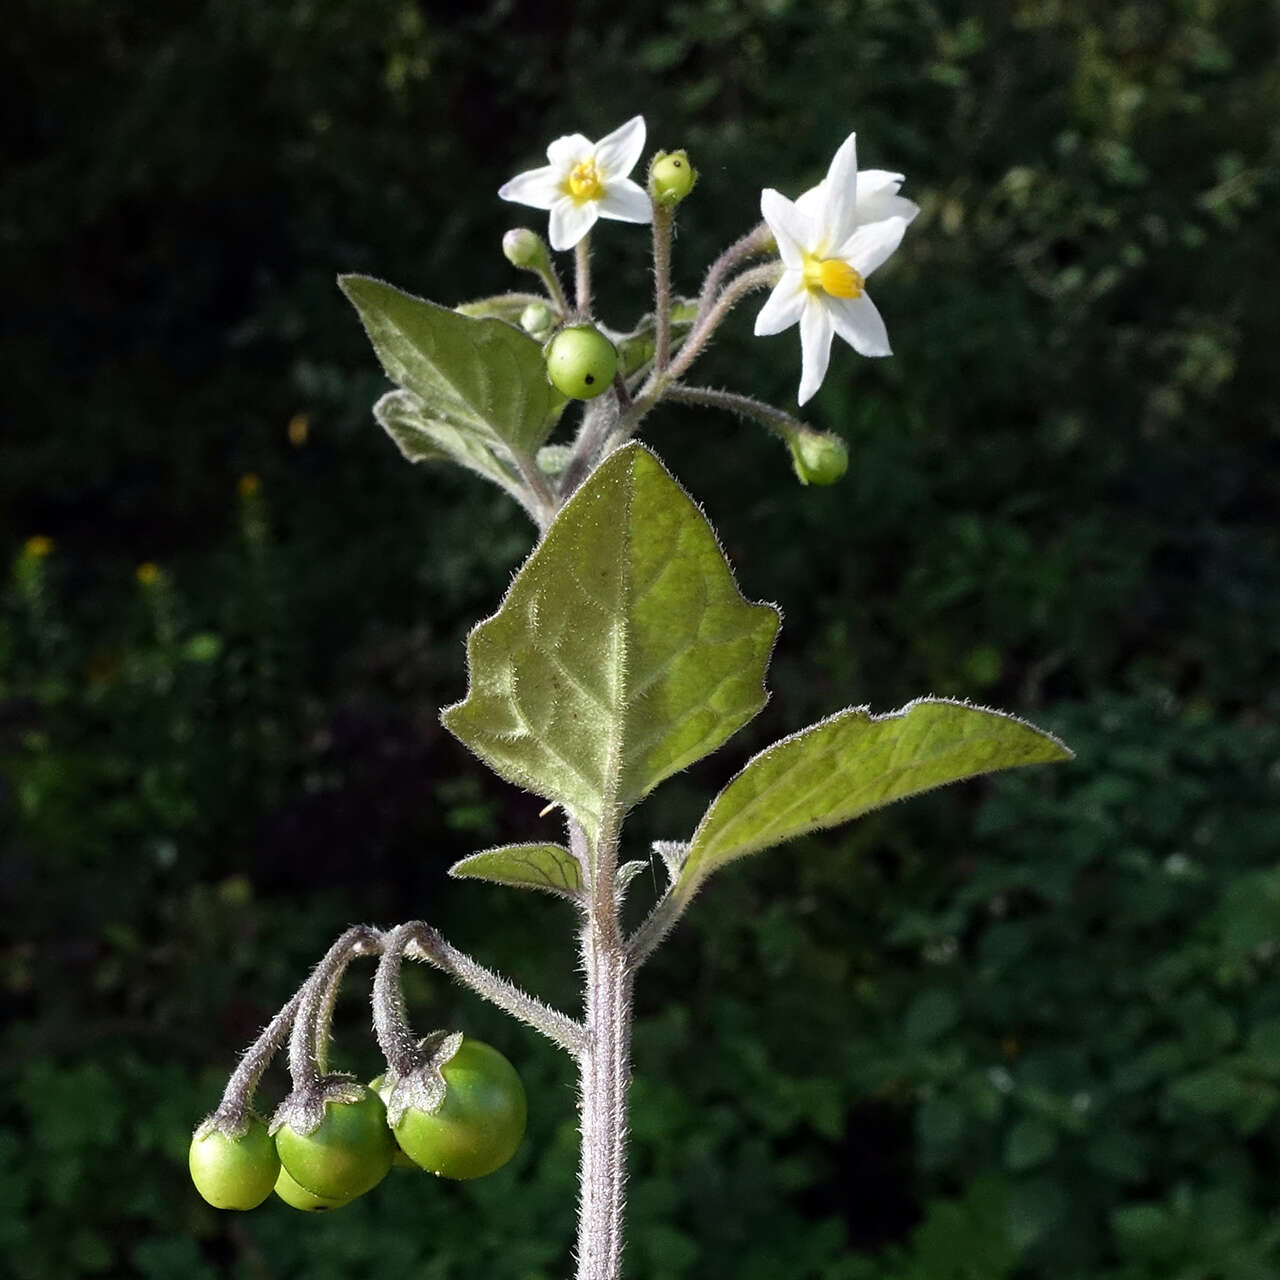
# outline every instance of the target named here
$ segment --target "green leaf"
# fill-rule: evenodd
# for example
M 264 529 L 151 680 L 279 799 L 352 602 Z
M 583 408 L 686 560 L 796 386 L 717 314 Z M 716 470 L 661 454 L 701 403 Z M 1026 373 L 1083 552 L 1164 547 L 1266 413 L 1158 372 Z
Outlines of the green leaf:
M 503 846 L 476 853 L 460 860 L 449 869 L 449 876 L 460 878 L 476 878 L 513 887 L 538 889 L 576 900 L 580 895 L 583 887 L 579 865 L 568 850 L 558 845 L 530 843 Z
M 1006 1166 L 1013 1171 L 1022 1172 L 1042 1164 L 1052 1156 L 1057 1149 L 1058 1139 L 1056 1132 L 1043 1122 L 1033 1117 L 1017 1121 L 1006 1138 L 1004 1157 Z
M 565 402 L 547 382 L 540 346 L 521 330 L 499 319 L 470 317 L 404 293 L 383 282 L 362 276 L 349 275 L 338 278 L 341 288 L 355 306 L 386 373 L 398 386 L 418 396 L 431 420 L 449 423 L 454 429 L 473 433 L 488 445 L 504 447 L 522 455 L 530 453 L 547 438 Z
M 1005 768 L 1068 759 L 1073 755 L 1058 739 L 1010 715 L 948 700 L 922 698 L 893 713 L 873 717 L 864 707 L 845 710 L 778 742 L 754 757 L 714 800 L 694 834 L 678 888 L 687 896 L 712 871 L 732 860 L 813 831 L 837 825 L 892 802 L 955 781 Z
M 414 463 L 450 460 L 489 479 L 509 492 L 518 492 L 519 479 L 512 467 L 504 461 L 474 432 L 456 427 L 449 420 L 431 417 L 424 402 L 411 391 L 398 390 L 387 393 L 378 400 L 373 409 L 374 417 L 392 439 L 405 459 Z
M 521 569 L 496 614 L 474 628 L 468 640 L 470 682 L 467 698 L 442 712 L 443 723 L 501 776 L 563 806 L 594 836 L 666 777 L 711 752 L 765 704 L 763 678 L 780 619 L 774 607 L 743 600 L 709 522 L 653 455 L 635 443 L 616 452 L 580 487 Z

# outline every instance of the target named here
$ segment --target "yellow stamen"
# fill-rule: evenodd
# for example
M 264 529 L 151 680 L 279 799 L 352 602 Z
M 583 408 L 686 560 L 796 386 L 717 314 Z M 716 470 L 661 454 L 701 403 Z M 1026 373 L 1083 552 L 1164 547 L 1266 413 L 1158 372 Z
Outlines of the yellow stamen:
M 861 297 L 864 289 L 864 278 L 851 265 L 840 259 L 819 260 L 816 256 L 807 255 L 803 269 L 803 279 L 810 290 L 824 292 L 831 296 L 846 299 Z
M 567 182 L 568 193 L 580 203 L 601 198 L 603 194 L 603 187 L 594 160 L 580 162 L 572 170 Z

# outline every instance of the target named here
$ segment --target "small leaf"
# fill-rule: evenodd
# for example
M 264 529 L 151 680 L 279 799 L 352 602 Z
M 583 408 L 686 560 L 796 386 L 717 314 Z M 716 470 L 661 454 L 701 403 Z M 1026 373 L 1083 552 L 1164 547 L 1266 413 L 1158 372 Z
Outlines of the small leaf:
M 568 850 L 558 845 L 530 843 L 504 846 L 476 853 L 460 860 L 449 869 L 449 875 L 458 878 L 476 878 L 513 887 L 538 889 L 576 900 L 582 892 L 581 872 L 577 862 Z
M 513 469 L 499 458 L 489 446 L 474 432 L 456 427 L 444 419 L 432 419 L 422 399 L 410 391 L 396 390 L 383 395 L 374 406 L 374 417 L 395 443 L 406 460 L 414 463 L 450 460 L 489 479 L 511 492 L 518 488 L 519 480 Z
M 490 445 L 500 445 L 522 454 L 531 453 L 546 439 L 565 403 L 547 381 L 540 346 L 520 329 L 496 318 L 474 318 L 411 296 L 383 282 L 349 274 L 338 282 L 357 310 L 387 375 L 399 386 L 419 396 L 431 418 L 473 433 Z
M 474 318 L 494 317 L 517 326 L 521 315 L 530 304 L 544 303 L 546 299 L 541 295 L 526 292 L 522 293 L 508 293 L 481 298 L 458 304 L 454 309 L 457 313 Z
M 864 708 L 849 709 L 787 737 L 755 756 L 715 799 L 695 831 L 680 881 L 680 893 L 689 895 L 708 874 L 729 861 L 816 830 L 837 825 L 889 803 L 951 782 L 1010 767 L 1069 759 L 1072 754 L 1059 740 L 1010 715 L 949 700 L 920 699 L 893 713 L 874 717 Z
M 467 698 L 442 712 L 443 723 L 503 777 L 561 805 L 579 820 L 592 838 L 663 779 L 712 751 L 764 706 L 763 678 L 780 618 L 773 607 L 744 601 L 706 518 L 649 451 L 634 443 L 612 454 L 576 492 L 515 578 L 497 613 L 474 628 L 468 640 L 470 682 Z

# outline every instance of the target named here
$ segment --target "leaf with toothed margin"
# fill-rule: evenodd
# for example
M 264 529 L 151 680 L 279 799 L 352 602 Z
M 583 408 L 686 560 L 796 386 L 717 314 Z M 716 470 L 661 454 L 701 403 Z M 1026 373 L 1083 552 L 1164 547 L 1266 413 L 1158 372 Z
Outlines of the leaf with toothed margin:
M 513 887 L 537 889 L 576 900 L 581 897 L 582 883 L 579 865 L 568 850 L 558 845 L 529 843 L 509 845 L 479 852 L 462 859 L 449 868 L 448 875 L 459 878 L 475 878 Z
M 420 399 L 428 416 L 489 445 L 529 455 L 546 440 L 566 402 L 547 380 L 541 348 L 528 334 L 501 319 L 471 317 L 407 294 L 382 281 L 358 275 L 339 276 L 339 285 L 356 309 L 388 378 Z
M 442 712 L 443 724 L 503 777 L 561 805 L 581 823 L 592 839 L 666 777 L 710 753 L 765 705 L 763 679 L 779 622 L 777 609 L 743 599 L 709 522 L 651 452 L 633 443 L 614 453 L 581 485 L 517 575 L 497 612 L 468 636 L 469 688 L 465 699 Z
M 712 871 L 733 860 L 810 832 L 837 825 L 892 802 L 948 783 L 1007 768 L 1071 759 L 1073 754 L 1055 737 L 1008 714 L 949 700 L 924 697 L 893 713 L 873 717 L 864 707 L 845 710 L 777 742 L 754 757 L 713 801 L 693 835 L 676 890 L 687 898 Z

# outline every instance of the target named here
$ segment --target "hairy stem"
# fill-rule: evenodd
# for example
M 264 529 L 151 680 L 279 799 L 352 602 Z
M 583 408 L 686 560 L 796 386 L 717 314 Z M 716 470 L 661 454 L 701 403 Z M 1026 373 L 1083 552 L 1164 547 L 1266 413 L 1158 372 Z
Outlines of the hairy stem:
M 586 234 L 575 246 L 575 276 L 576 310 L 580 317 L 585 318 L 589 316 L 591 311 L 591 284 L 590 235 Z
M 245 1053 L 229 1079 L 219 1104 L 211 1118 L 223 1131 L 233 1135 L 243 1132 L 251 1110 L 254 1095 L 262 1076 L 289 1034 L 303 996 L 304 988 L 296 992 L 274 1017 Z
M 581 1148 L 577 1280 L 618 1280 L 621 1270 L 626 1154 L 632 979 L 625 948 L 620 937 L 616 875 L 617 833 L 606 825 L 590 851 L 590 874 L 586 921 L 582 933 L 582 960 L 586 978 L 586 1044 L 579 1056 L 581 1099 Z M 571 844 L 583 848 L 585 841 L 571 823 Z
M 300 998 L 289 1046 L 289 1063 L 294 1089 L 303 1090 L 320 1078 L 326 1064 L 329 1022 L 339 983 L 351 959 L 360 954 L 375 954 L 381 949 L 382 935 L 371 926 L 353 926 L 344 932 L 331 946 L 300 991 Z
M 668 380 L 673 380 L 683 375 L 702 351 L 710 337 L 737 304 L 750 293 L 774 285 L 780 276 L 781 263 L 770 262 L 743 272 L 726 285 L 705 312 L 701 312 L 678 355 L 667 370 Z
M 654 200 L 652 208 L 653 248 L 653 265 L 655 300 L 655 346 L 654 369 L 660 373 L 665 369 L 670 359 L 671 316 L 671 252 L 673 213 L 669 206 Z
M 519 453 L 514 456 L 523 481 L 517 498 L 533 520 L 540 534 L 545 533 L 556 513 L 559 505 L 546 476 L 540 470 L 535 459 L 524 453 Z
M 403 955 L 423 959 L 448 973 L 469 988 L 513 1017 L 540 1032 L 571 1054 L 577 1055 L 583 1051 L 587 1037 L 582 1024 L 522 991 L 507 979 L 481 965 L 449 944 L 436 929 L 419 920 L 400 927 L 407 932 Z
M 786 440 L 798 430 L 804 430 L 804 424 L 789 414 L 766 403 L 750 397 L 713 388 L 676 385 L 667 389 L 665 396 L 674 402 L 716 408 L 759 422 Z
M 382 956 L 375 976 L 372 999 L 375 1036 L 390 1068 L 398 1075 L 408 1074 L 415 1068 L 417 1041 L 409 1026 L 400 977 L 404 951 L 418 927 L 416 922 L 398 926 L 385 936 Z
M 537 273 L 543 284 L 553 305 L 558 313 L 558 319 L 562 321 L 569 313 L 568 303 L 558 274 L 553 264 L 549 262 L 544 266 L 537 268 Z
M 750 258 L 759 256 L 769 251 L 773 244 L 773 234 L 766 223 L 762 222 L 731 245 L 713 263 L 706 275 L 699 297 L 697 319 L 701 319 L 713 304 L 724 282 L 736 267 Z

